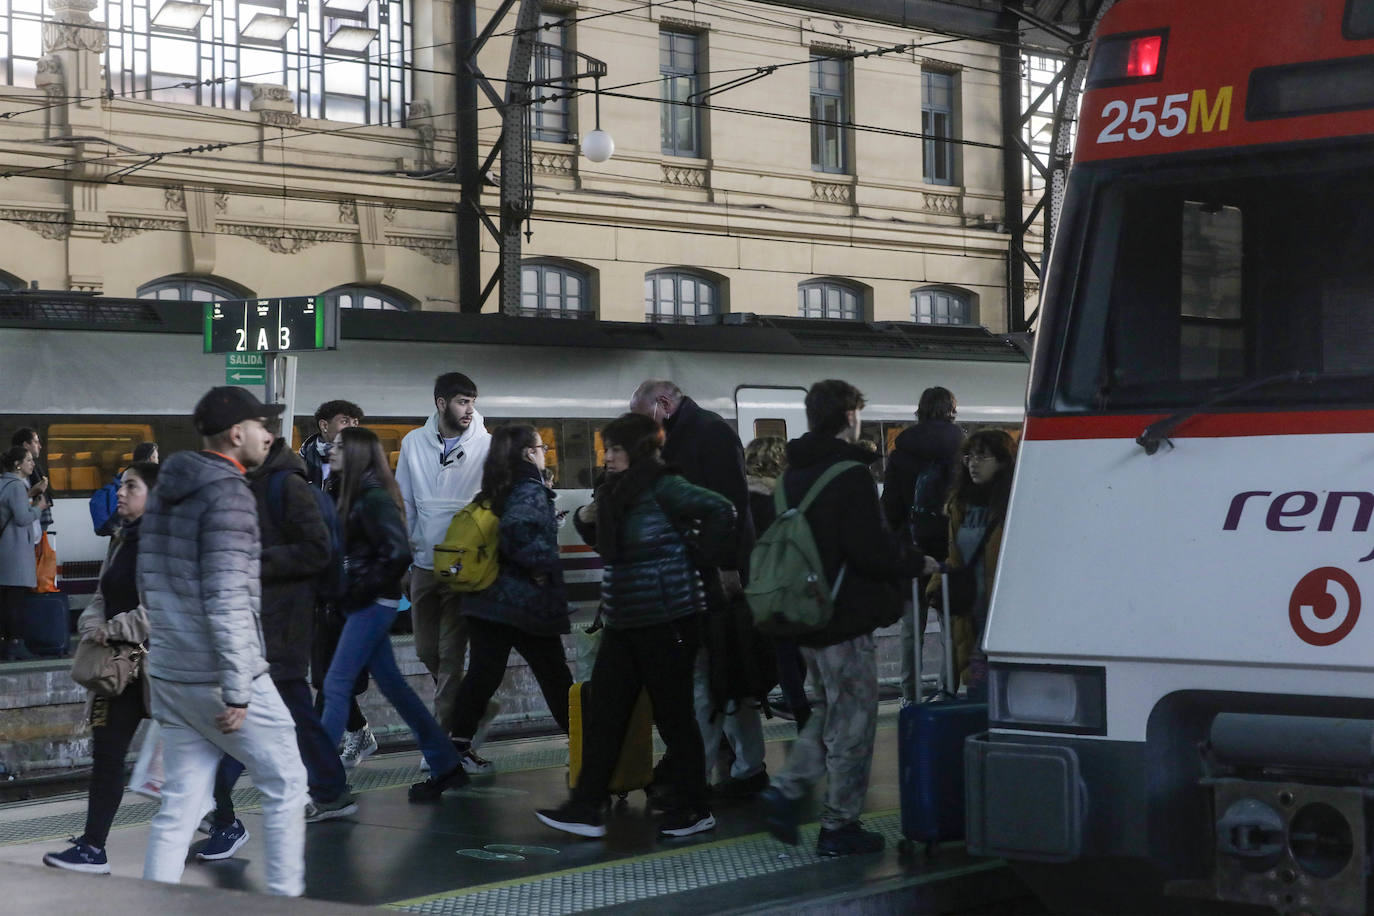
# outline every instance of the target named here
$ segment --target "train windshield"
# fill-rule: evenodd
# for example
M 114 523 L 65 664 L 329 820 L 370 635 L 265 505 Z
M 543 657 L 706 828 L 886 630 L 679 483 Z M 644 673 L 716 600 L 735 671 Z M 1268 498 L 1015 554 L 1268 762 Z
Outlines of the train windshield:
M 1046 303 L 1056 314 L 1046 330 L 1064 341 L 1054 408 L 1071 411 L 1168 409 L 1203 403 L 1225 392 L 1228 406 L 1374 404 L 1374 172 L 1363 159 L 1328 153 L 1253 157 L 1242 165 L 1218 157 L 1176 168 L 1097 166 L 1081 170 L 1072 217 L 1081 230 L 1060 236 L 1079 240 L 1069 281 L 1052 279 L 1046 296 L 1068 295 L 1070 303 Z

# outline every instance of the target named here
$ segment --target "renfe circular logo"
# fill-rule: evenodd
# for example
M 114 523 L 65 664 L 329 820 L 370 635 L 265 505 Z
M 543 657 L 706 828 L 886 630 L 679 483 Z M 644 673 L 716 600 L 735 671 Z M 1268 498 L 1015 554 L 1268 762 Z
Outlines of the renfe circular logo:
M 1361 607 L 1360 591 L 1353 577 L 1344 570 L 1333 567 L 1321 567 L 1303 576 L 1292 592 L 1289 608 L 1290 623 L 1296 634 L 1304 641 L 1315 646 L 1327 646 L 1337 643 L 1348 635 L 1357 623 Z

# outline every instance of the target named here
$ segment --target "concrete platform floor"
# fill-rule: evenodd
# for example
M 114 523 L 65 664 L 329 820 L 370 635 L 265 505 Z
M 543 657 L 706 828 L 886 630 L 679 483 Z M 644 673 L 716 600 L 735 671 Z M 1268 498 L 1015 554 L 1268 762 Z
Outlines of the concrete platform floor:
M 898 854 L 896 703 L 883 704 L 865 822 L 889 837 L 882 854 L 834 860 L 814 855 L 815 823 L 804 829 L 802 846 L 790 847 L 769 837 L 756 802 L 720 802 L 715 808 L 717 830 L 684 840 L 660 841 L 638 791 L 612 820 L 606 840 L 583 840 L 543 827 L 531 812 L 566 798 L 566 738 L 531 739 L 490 744 L 483 750 L 496 769 L 433 805 L 409 804 L 405 787 L 420 778 L 418 753 L 373 757 L 351 774 L 360 799 L 356 816 L 308 826 L 306 858 L 307 898 L 433 914 L 557 914 L 595 912 L 675 914 L 755 911 L 843 912 L 862 899 L 906 895 L 897 912 L 969 912 L 1024 894 L 1001 862 L 970 858 L 959 844 L 946 844 L 936 857 Z M 0 807 L 0 863 L 39 866 L 43 852 L 63 849 L 66 837 L 83 831 L 84 795 Z M 45 869 L 15 883 L 15 870 L 4 869 L 9 912 L 73 912 L 71 905 L 49 909 L 73 892 L 108 914 L 124 910 L 100 905 L 138 897 L 138 885 Z M 261 814 L 245 778 L 236 792 L 240 815 L 252 837 L 233 859 L 212 863 L 188 859 L 182 886 L 261 892 L 264 882 Z M 138 877 L 155 803 L 127 793 L 106 850 L 115 876 Z M 780 768 L 794 730 L 791 723 L 776 718 L 767 724 L 769 768 Z M 244 912 L 245 898 L 233 893 L 233 900 L 193 912 Z M 146 913 L 179 912 L 180 903 L 158 904 L 150 887 Z

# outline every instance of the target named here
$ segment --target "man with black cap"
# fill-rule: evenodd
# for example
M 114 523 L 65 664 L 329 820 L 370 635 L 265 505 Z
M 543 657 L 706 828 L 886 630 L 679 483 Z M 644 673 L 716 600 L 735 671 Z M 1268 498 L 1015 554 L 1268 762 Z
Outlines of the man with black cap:
M 263 464 L 273 440 L 266 421 L 282 412 L 282 405 L 264 405 L 245 389 L 219 386 L 206 394 L 194 408 L 193 423 L 203 438 L 202 451 L 177 453 L 164 462 L 143 519 L 137 583 L 151 624 L 148 662 L 153 716 L 163 730 L 165 779 L 161 808 L 152 823 L 144 870 L 145 879 L 174 883 L 180 881 L 189 845 L 201 817 L 221 755 L 227 753 L 244 764 L 263 799 L 268 892 L 297 897 L 304 891 L 304 812 L 308 779 L 296 745 L 294 723 L 269 676 L 259 624 L 260 544 L 256 502 L 245 479 L 246 470 Z

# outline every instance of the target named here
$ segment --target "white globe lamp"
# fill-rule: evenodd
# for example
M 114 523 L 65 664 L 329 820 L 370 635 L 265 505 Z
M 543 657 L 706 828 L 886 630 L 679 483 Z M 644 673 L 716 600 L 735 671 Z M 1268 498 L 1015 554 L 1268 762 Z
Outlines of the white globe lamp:
M 595 163 L 605 162 L 611 158 L 615 151 L 615 145 L 611 135 L 598 127 L 584 136 L 581 142 L 581 152 L 589 160 Z

